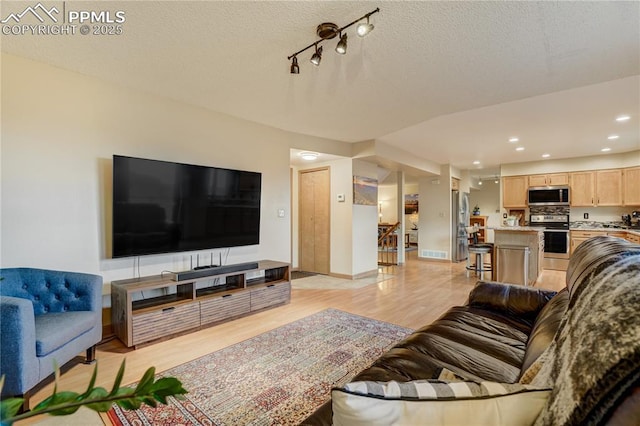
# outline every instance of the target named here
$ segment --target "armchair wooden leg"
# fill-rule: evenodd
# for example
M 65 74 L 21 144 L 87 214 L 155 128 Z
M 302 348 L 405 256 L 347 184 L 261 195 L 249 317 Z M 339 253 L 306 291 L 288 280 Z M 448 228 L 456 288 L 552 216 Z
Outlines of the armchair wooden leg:
M 96 360 L 96 345 L 92 346 L 86 350 L 86 360 L 83 362 L 86 364 L 93 364 Z
M 27 412 L 30 411 L 30 397 L 32 393 L 31 391 L 28 391 L 21 395 L 16 396 L 23 399 L 23 403 L 19 411 L 18 410 L 18 414 L 22 414 Z

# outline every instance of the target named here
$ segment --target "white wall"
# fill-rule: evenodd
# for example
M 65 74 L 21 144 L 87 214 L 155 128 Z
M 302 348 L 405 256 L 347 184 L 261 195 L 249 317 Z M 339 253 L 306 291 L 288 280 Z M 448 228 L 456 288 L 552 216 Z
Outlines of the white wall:
M 294 169 L 293 213 L 296 217 L 293 232 L 293 236 L 295 249 L 293 265 L 296 269 L 299 265 L 298 254 L 299 247 L 298 220 L 298 185 L 299 171 L 324 167 L 328 167 L 330 172 L 330 234 L 331 238 L 330 245 L 330 273 L 338 275 L 351 275 L 352 267 L 352 256 L 351 245 L 352 229 L 351 231 L 353 194 L 352 187 L 352 160 L 348 158 L 327 162 L 321 162 L 310 164 L 304 167 L 299 167 Z M 337 194 L 345 194 L 345 202 L 337 202 Z
M 263 173 L 260 245 L 230 249 L 227 264 L 268 258 L 283 261 L 291 261 L 289 147 L 326 147 L 349 152 L 349 144 L 295 134 L 227 116 L 171 100 L 137 92 L 92 78 L 14 56 L 2 54 L 2 151 L 1 165 L 2 187 L 0 264 L 4 267 L 27 266 L 88 272 L 102 275 L 105 281 L 134 277 L 133 258 L 110 260 L 111 160 L 113 154 L 257 171 Z M 164 270 L 183 270 L 189 267 L 189 254 L 141 256 L 140 275 L 155 275 Z M 277 218 L 278 209 L 285 209 L 285 218 Z M 200 252 L 208 258 L 210 251 Z M 341 256 L 337 248 L 333 256 Z
M 352 251 L 352 266 L 351 275 L 356 276 L 365 275 L 377 272 L 377 233 L 378 211 L 378 206 L 353 205 L 353 211 L 351 224 L 352 234 L 352 239 L 351 243 Z M 353 160 L 353 175 L 367 177 L 377 179 L 377 165 L 365 161 Z M 353 192 L 352 186 L 349 189 L 351 196 L 346 198 L 352 200 Z
M 451 260 L 451 173 L 449 165 L 443 165 L 441 168 L 441 173 L 439 177 L 427 177 L 419 179 L 420 210 L 418 231 L 419 235 L 419 246 L 418 255 L 422 258 L 425 251 L 433 251 L 446 252 L 446 258 Z

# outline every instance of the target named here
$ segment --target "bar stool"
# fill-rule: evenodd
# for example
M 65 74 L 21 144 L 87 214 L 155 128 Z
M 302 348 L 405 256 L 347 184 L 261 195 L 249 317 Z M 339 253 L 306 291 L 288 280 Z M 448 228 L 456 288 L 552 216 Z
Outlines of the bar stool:
M 479 243 L 477 234 L 478 232 L 478 227 L 467 227 L 467 231 L 473 239 L 473 243 L 469 245 L 468 250 L 469 254 L 467 258 L 466 272 L 466 276 L 469 277 L 470 271 L 474 271 L 476 275 L 482 280 L 484 279 L 484 272 L 492 272 L 493 248 L 493 243 Z M 475 264 L 472 264 L 472 256 L 475 257 Z M 489 259 L 487 261 L 484 257 L 488 255 Z

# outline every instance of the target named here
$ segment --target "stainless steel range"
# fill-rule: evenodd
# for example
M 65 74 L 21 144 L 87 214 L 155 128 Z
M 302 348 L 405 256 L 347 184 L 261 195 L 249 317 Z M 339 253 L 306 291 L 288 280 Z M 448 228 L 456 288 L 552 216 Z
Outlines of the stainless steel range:
M 529 225 L 533 227 L 544 227 L 544 257 L 542 265 L 544 269 L 562 270 L 566 270 L 568 265 L 570 248 L 569 219 L 569 214 L 532 214 L 530 217 Z

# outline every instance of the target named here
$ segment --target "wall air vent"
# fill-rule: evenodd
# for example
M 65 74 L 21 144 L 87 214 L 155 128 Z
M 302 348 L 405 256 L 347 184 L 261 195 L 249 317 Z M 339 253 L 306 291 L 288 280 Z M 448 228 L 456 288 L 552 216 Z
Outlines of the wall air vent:
M 423 250 L 421 252 L 421 256 L 419 256 L 423 258 L 442 259 L 448 259 L 448 252 L 444 251 L 430 250 Z

